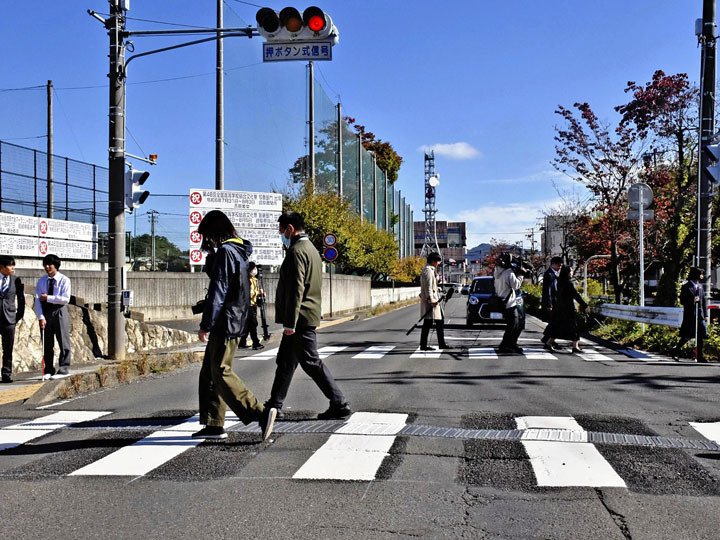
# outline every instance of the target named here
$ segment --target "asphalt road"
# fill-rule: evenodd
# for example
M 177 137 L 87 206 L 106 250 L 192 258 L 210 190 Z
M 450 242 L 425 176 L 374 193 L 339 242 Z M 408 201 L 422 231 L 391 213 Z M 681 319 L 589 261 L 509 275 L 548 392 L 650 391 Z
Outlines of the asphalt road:
M 448 306 L 448 340 L 455 348 L 441 353 L 417 355 L 418 331 L 404 335 L 419 316 L 417 305 L 370 319 L 336 325 L 318 333 L 327 363 L 357 413 L 345 423 L 312 420 L 328 405 L 314 383 L 298 369 L 276 434 L 266 443 L 260 443 L 256 426 L 232 425 L 227 441 L 196 445 L 187 439 L 194 426 L 187 421 L 197 413 L 197 365 L 40 409 L 16 403 L 0 407 L 0 528 L 2 538 L 382 538 L 718 538 L 720 534 L 720 453 L 708 444 L 717 428 L 720 366 L 674 363 L 661 358 L 638 359 L 587 343 L 585 355 L 547 354 L 539 348 L 540 325 L 532 319 L 522 337 L 523 355 L 496 355 L 502 331 L 497 328 L 464 329 L 464 297 L 455 297 Z M 262 400 L 268 395 L 275 367 L 270 349 L 240 352 L 234 368 Z

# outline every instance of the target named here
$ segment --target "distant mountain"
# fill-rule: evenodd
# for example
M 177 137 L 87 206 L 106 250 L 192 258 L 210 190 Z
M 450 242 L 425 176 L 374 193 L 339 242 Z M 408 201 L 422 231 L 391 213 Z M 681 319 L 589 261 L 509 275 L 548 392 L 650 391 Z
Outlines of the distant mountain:
M 478 259 L 482 260 L 487 253 L 489 252 L 492 247 L 492 245 L 488 243 L 483 243 L 479 245 L 468 250 L 467 253 L 466 258 L 470 260 Z

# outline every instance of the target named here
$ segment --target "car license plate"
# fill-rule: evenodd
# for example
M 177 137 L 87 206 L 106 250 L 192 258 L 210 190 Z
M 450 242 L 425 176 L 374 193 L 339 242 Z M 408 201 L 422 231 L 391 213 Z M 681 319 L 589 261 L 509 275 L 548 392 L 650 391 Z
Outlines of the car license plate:
M 490 314 L 490 318 L 493 319 L 501 319 L 503 318 L 503 314 L 501 313 L 491 312 Z

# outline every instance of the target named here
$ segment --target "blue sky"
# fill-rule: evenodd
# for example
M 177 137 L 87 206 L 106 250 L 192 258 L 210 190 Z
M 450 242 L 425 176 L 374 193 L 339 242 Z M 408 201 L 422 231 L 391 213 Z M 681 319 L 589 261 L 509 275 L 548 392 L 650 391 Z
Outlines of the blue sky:
M 423 148 L 436 147 L 436 167 L 441 182 L 438 192 L 439 218 L 468 222 L 468 248 L 493 238 L 516 242 L 558 198 L 553 181 L 566 190 L 578 185 L 553 170 L 555 107 L 588 100 L 602 119 L 615 121 L 613 107 L 628 99 L 623 90 L 628 81 L 647 82 L 655 70 L 687 73 L 692 81 L 698 81 L 699 55 L 693 23 L 701 15 L 702 1 L 637 0 L 513 2 L 455 1 L 444 2 L 384 0 L 328 0 L 318 5 L 331 14 L 341 36 L 331 62 L 316 63 L 316 76 L 332 101 L 342 100 L 344 111 L 393 146 L 404 159 L 397 184 L 421 220 L 423 204 Z M 95 0 L 56 2 L 25 0 L 1 3 L 0 14 L 0 90 L 42 85 L 50 78 L 56 88 L 55 119 L 55 153 L 76 159 L 107 165 L 107 32 L 87 11 L 108 12 L 108 2 Z M 154 193 L 186 194 L 191 187 L 214 187 L 214 44 L 205 44 L 138 59 L 130 65 L 128 93 L 128 152 L 159 154 L 159 165 L 152 167 L 147 186 Z M 261 39 L 226 39 L 226 189 L 265 191 L 286 185 L 288 168 L 303 151 L 306 115 L 306 67 L 301 63 L 261 64 Z M 41 90 L 0 93 L 0 139 L 44 150 L 45 92 Z M 172 27 L 133 19 L 215 27 L 216 0 L 130 0 L 128 30 Z M 187 248 L 187 204 L 185 200 L 151 197 L 139 211 L 161 210 L 158 232 Z M 253 24 L 257 6 L 235 0 L 226 0 L 226 26 Z M 138 37 L 133 39 L 136 53 L 178 42 L 176 38 Z M 138 234 L 150 230 L 145 215 L 138 216 Z M 286 4 L 267 4 L 279 10 Z

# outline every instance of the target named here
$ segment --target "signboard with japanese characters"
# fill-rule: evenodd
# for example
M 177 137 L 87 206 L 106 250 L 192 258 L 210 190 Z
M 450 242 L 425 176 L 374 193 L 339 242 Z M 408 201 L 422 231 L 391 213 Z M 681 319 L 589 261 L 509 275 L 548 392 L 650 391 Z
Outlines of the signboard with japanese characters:
M 189 250 L 190 264 L 201 265 L 205 263 L 205 255 L 200 249 L 202 242 L 202 236 L 197 229 L 204 216 L 212 210 L 220 210 L 231 220 L 240 237 L 251 242 L 253 249 L 250 260 L 262 265 L 279 265 L 283 259 L 282 246 L 278 231 L 278 219 L 282 211 L 282 194 L 270 193 L 198 189 L 190 189 L 189 206 Z
M 37 256 L 43 257 L 49 253 L 57 255 L 62 259 L 68 259 L 91 260 L 97 259 L 97 243 L 49 238 L 39 238 L 37 242 Z
M 300 41 L 278 42 L 276 41 L 263 43 L 263 62 L 292 61 L 305 61 L 332 60 L 332 43 L 329 41 L 323 41 L 316 40 L 307 42 Z
M 31 216 L 26 216 L 14 214 L 0 213 L 0 234 L 27 236 L 37 236 L 38 230 L 38 218 Z
M 2 234 L 4 235 L 0 235 L 0 253 L 6 254 L 16 257 L 38 257 L 38 237 L 20 236 L 11 236 Z
M 45 218 L 37 218 L 38 222 L 38 235 L 42 238 L 53 238 L 93 242 L 97 241 L 97 225 L 84 223 Z

